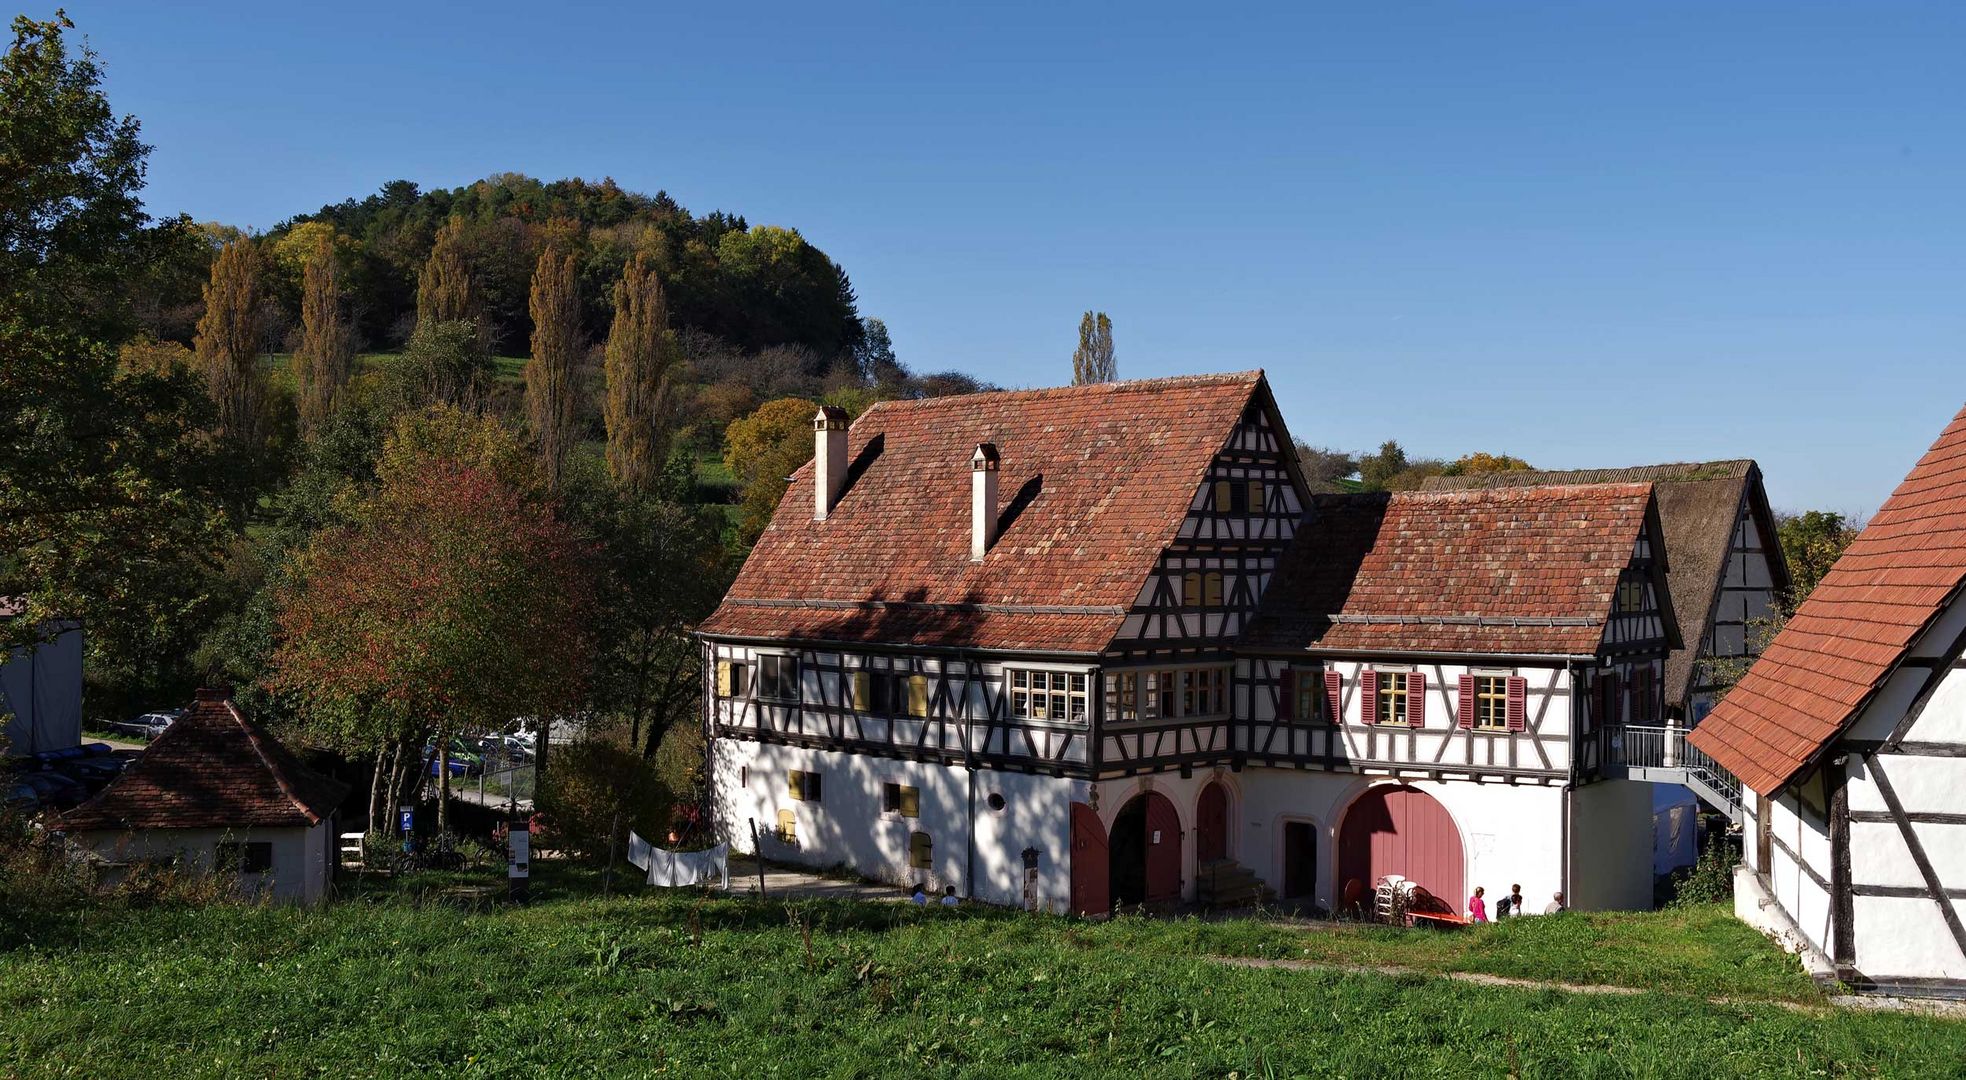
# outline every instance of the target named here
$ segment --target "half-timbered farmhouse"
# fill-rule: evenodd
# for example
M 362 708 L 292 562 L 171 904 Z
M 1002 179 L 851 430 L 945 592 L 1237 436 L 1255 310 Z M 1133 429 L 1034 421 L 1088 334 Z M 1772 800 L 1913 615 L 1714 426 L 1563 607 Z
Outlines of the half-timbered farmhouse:
M 1966 673 L 1959 662 L 1966 651 L 1966 414 L 1960 412 L 1751 668 L 1689 740 L 1739 777 L 1753 825 L 1735 895 L 1737 910 L 1746 920 L 1783 935 L 1846 983 L 1875 990 L 1966 996 Z
M 1660 723 L 1667 654 L 1679 647 L 1658 505 L 1649 482 L 1311 499 L 1264 377 L 1248 373 L 879 403 L 853 422 L 831 408 L 815 416 L 815 461 L 801 469 L 724 602 L 702 628 L 713 807 L 721 828 L 742 844 L 755 827 L 768 855 L 1043 909 L 1093 911 L 1139 902 L 1246 899 L 1266 891 L 1331 911 L 1390 873 L 1416 880 L 1458 911 L 1477 883 L 1499 894 L 1518 882 L 1539 909 L 1558 890 L 1582 907 L 1650 904 L 1650 797 L 1605 758 L 1622 726 Z

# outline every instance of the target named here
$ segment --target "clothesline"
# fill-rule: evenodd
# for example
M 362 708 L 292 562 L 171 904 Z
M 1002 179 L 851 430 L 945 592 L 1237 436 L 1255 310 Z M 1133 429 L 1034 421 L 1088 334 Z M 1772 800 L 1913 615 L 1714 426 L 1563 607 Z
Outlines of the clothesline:
M 648 885 L 664 887 L 691 886 L 714 878 L 725 890 L 729 887 L 728 864 L 728 842 L 698 852 L 675 852 L 658 848 L 631 831 L 629 839 L 628 861 L 639 869 L 646 870 Z

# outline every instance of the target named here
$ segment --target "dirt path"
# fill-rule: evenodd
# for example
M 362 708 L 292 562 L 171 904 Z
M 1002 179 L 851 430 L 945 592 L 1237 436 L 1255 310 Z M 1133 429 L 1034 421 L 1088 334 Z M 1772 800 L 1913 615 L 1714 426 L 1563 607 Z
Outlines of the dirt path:
M 1547 990 L 1586 995 L 1635 996 L 1655 991 L 1615 985 L 1550 982 L 1469 972 L 1444 972 L 1388 965 L 1354 965 L 1286 959 L 1215 957 L 1217 961 L 1229 966 L 1262 969 L 1278 969 L 1435 978 L 1489 987 L 1531 990 Z M 1941 1018 L 1966 1019 L 1966 1002 L 1929 1001 L 1879 997 L 1836 996 L 1814 1003 L 1755 998 L 1707 997 L 1709 1004 L 1725 1006 L 1766 1005 L 1809 1014 L 1823 1014 L 1835 1008 L 1912 1012 Z

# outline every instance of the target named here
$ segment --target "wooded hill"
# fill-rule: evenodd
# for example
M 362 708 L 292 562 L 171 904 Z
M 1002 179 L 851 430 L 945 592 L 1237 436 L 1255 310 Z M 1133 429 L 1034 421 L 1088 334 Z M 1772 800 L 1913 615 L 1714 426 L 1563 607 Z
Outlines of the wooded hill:
M 399 348 L 414 326 L 418 275 L 441 227 L 454 220 L 484 306 L 495 351 L 524 356 L 531 327 L 526 304 L 538 255 L 550 240 L 570 242 L 578 257 L 578 285 L 585 327 L 596 335 L 608 325 L 613 287 L 634 254 L 646 254 L 660 271 L 674 329 L 690 354 L 788 348 L 809 377 L 823 375 L 862 344 L 864 333 L 851 283 L 843 269 L 791 227 L 749 225 L 744 217 L 719 210 L 697 217 L 663 192 L 647 195 L 625 190 L 609 179 L 544 181 L 508 172 L 457 188 L 425 190 L 409 180 L 390 181 L 374 194 L 297 215 L 268 231 L 273 310 L 267 319 L 268 351 L 285 351 L 286 338 L 298 326 L 303 265 L 321 234 L 330 231 L 347 268 L 346 280 L 361 344 L 378 352 Z M 215 248 L 239 230 L 206 224 L 195 231 L 208 243 L 185 246 L 139 285 L 138 307 L 154 337 L 191 343 Z

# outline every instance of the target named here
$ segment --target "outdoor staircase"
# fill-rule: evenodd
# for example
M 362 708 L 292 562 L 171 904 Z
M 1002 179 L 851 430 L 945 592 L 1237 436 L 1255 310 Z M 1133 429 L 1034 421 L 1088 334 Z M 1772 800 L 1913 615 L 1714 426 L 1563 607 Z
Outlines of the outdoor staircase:
M 1225 858 L 1204 863 L 1197 868 L 1197 901 L 1203 908 L 1233 908 L 1273 904 L 1277 896 L 1254 872 L 1233 860 Z
M 1745 822 L 1741 781 L 1707 755 L 1686 742 L 1686 730 L 1676 726 L 1622 726 L 1605 731 L 1604 770 L 1608 776 L 1645 782 L 1682 785 L 1737 826 Z

